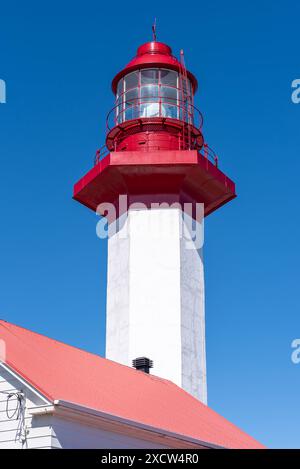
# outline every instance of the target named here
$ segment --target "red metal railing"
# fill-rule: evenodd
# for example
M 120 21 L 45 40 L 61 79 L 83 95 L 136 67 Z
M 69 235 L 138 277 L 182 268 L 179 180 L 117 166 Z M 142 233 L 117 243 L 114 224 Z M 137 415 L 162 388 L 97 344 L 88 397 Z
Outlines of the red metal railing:
M 154 97 L 140 98 L 133 98 L 116 105 L 110 111 L 107 116 L 106 122 L 107 132 L 109 132 L 115 127 L 120 125 L 125 122 L 132 120 L 143 118 L 150 118 L 152 117 L 174 119 L 191 125 L 197 129 L 201 130 L 203 123 L 203 117 L 200 111 L 192 104 L 184 102 L 180 99 L 176 99 L 159 96 L 152 96 Z M 151 113 L 151 107 L 152 105 L 152 116 Z
M 107 149 L 106 145 L 104 145 L 100 147 L 101 148 L 97 150 L 94 157 L 94 165 L 98 164 L 108 153 L 108 149 Z
M 205 142 L 202 148 L 199 152 L 199 155 L 210 161 L 217 167 L 218 167 L 218 161 L 219 159 L 217 155 L 213 149 L 208 146 Z M 101 148 L 96 151 L 94 159 L 94 165 L 98 164 L 108 153 L 108 150 L 105 144 Z
M 210 161 L 217 167 L 218 167 L 218 157 L 214 150 L 209 147 L 207 143 L 204 143 L 203 147 L 202 148 L 199 152 L 199 155 Z
M 133 121 L 137 119 L 146 121 L 149 119 L 162 118 L 179 123 L 183 126 L 183 130 L 190 126 L 202 133 L 203 117 L 201 113 L 194 105 L 185 103 L 181 100 L 175 100 L 164 97 L 152 97 L 147 98 L 134 98 L 129 101 L 123 102 L 121 112 L 119 104 L 113 107 L 108 114 L 106 120 L 107 134 L 116 127 L 122 128 L 122 123 Z M 189 146 L 181 145 L 181 149 L 197 149 L 200 156 L 210 161 L 218 168 L 218 157 L 214 150 L 209 147 L 205 142 L 202 146 L 203 139 L 200 147 L 196 142 L 194 146 Z M 105 144 L 96 151 L 94 162 L 96 166 L 107 154 L 109 150 L 108 150 Z M 151 116 L 144 115 L 144 110 L 143 105 L 148 106 L 152 104 L 155 104 L 155 116 Z M 189 115 L 192 116 L 192 123 L 187 122 L 179 117 L 186 115 L 188 107 Z M 176 118 L 171 112 L 168 116 L 168 110 L 175 110 Z M 120 118 L 121 115 L 126 117 L 130 111 L 130 119 Z M 183 139 L 187 137 L 182 136 Z

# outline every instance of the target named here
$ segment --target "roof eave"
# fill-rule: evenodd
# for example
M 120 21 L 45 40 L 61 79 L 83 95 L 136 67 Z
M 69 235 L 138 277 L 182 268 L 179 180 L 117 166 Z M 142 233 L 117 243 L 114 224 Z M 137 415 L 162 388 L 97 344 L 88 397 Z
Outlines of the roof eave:
M 120 433 L 124 433 L 139 437 L 146 440 L 152 440 L 163 439 L 173 443 L 174 447 L 183 448 L 224 449 L 222 446 L 192 438 L 186 435 L 176 433 L 160 428 L 155 427 L 131 420 L 115 415 L 107 413 L 71 402 L 59 399 L 53 401 L 53 405 L 36 407 L 28 410 L 32 416 L 50 414 L 60 416 L 90 424 L 100 425 L 108 430 Z

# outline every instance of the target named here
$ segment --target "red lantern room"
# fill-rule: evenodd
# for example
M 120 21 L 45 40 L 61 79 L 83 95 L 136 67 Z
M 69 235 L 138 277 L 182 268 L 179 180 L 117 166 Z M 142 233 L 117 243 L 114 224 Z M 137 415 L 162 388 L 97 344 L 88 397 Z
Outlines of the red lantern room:
M 202 129 L 202 115 L 194 105 L 194 94 L 197 88 L 197 80 L 191 73 L 186 71 L 184 65 L 173 56 L 170 47 L 162 43 L 154 41 L 140 46 L 137 51 L 137 55 L 122 71 L 117 74 L 112 83 L 112 88 L 116 98 L 115 106 L 108 116 L 108 132 L 106 142 L 108 149 L 114 151 L 184 150 L 201 149 L 203 145 Z
M 144 44 L 138 48 L 136 57 L 122 70 L 116 75 L 112 82 L 112 89 L 115 96 L 115 104 L 107 116 L 107 126 L 106 145 L 96 152 L 95 165 L 74 187 L 74 198 L 91 209 L 100 213 L 105 214 L 99 205 L 105 203 L 112 203 L 119 208 L 119 196 L 127 194 L 129 203 L 133 202 L 142 202 L 148 205 L 154 202 L 176 202 L 182 204 L 186 202 L 203 202 L 207 215 L 235 197 L 235 185 L 218 167 L 218 158 L 205 142 L 202 131 L 203 121 L 202 115 L 194 104 L 194 96 L 197 89 L 197 81 L 194 75 L 186 69 L 182 51 L 180 61 L 172 55 L 171 47 L 155 40 Z

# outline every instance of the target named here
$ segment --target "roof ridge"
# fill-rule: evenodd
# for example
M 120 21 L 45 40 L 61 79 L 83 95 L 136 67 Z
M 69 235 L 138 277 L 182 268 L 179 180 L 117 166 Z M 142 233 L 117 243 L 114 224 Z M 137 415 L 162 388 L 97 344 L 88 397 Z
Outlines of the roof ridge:
M 0 326 L 2 325 L 4 328 L 5 324 L 24 330 L 30 333 L 30 334 L 34 334 L 47 339 L 52 342 L 60 344 L 79 351 L 79 352 L 90 355 L 97 358 L 101 360 L 108 361 L 114 364 L 119 367 L 124 367 L 132 371 L 132 372 L 136 372 L 141 373 L 140 371 L 132 367 L 120 363 L 92 352 L 53 338 L 39 332 L 36 332 L 30 329 L 0 318 Z M 170 380 L 154 375 L 143 373 L 143 375 L 149 379 L 155 379 L 165 383 L 170 383 L 174 385 Z M 14 332 L 7 327 L 7 328 L 11 334 L 16 335 Z
M 7 324 L 29 332 L 32 334 L 35 334 L 57 343 L 76 349 L 82 352 L 90 354 L 99 358 L 104 359 L 104 357 L 95 353 L 89 351 L 79 347 L 70 344 L 57 339 L 55 339 L 45 334 L 31 330 L 31 329 L 19 325 L 3 319 L 0 319 L 0 324 L 3 322 Z M 12 331 L 9 332 L 13 333 Z

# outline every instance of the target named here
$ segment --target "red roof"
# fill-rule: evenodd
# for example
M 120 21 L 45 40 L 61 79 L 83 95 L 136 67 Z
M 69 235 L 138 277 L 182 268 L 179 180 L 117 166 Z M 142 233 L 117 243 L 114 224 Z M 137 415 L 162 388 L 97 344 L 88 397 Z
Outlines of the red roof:
M 131 72 L 141 68 L 164 67 L 168 69 L 173 69 L 181 72 L 181 63 L 172 55 L 172 51 L 170 47 L 163 43 L 155 41 L 151 42 L 148 42 L 140 46 L 137 51 L 137 55 L 127 64 L 125 68 L 118 73 L 114 78 L 112 82 L 112 89 L 115 95 L 116 94 L 118 81 L 124 76 Z M 193 85 L 194 93 L 196 92 L 198 85 L 196 77 L 192 73 L 187 70 L 187 74 Z
M 0 319 L 0 339 L 5 340 L 6 352 L 6 363 L 14 370 L 51 401 L 58 400 L 68 401 L 119 417 L 176 433 L 212 444 L 230 448 L 263 448 L 264 446 L 170 381 L 150 375 L 52 339 L 4 321 Z

